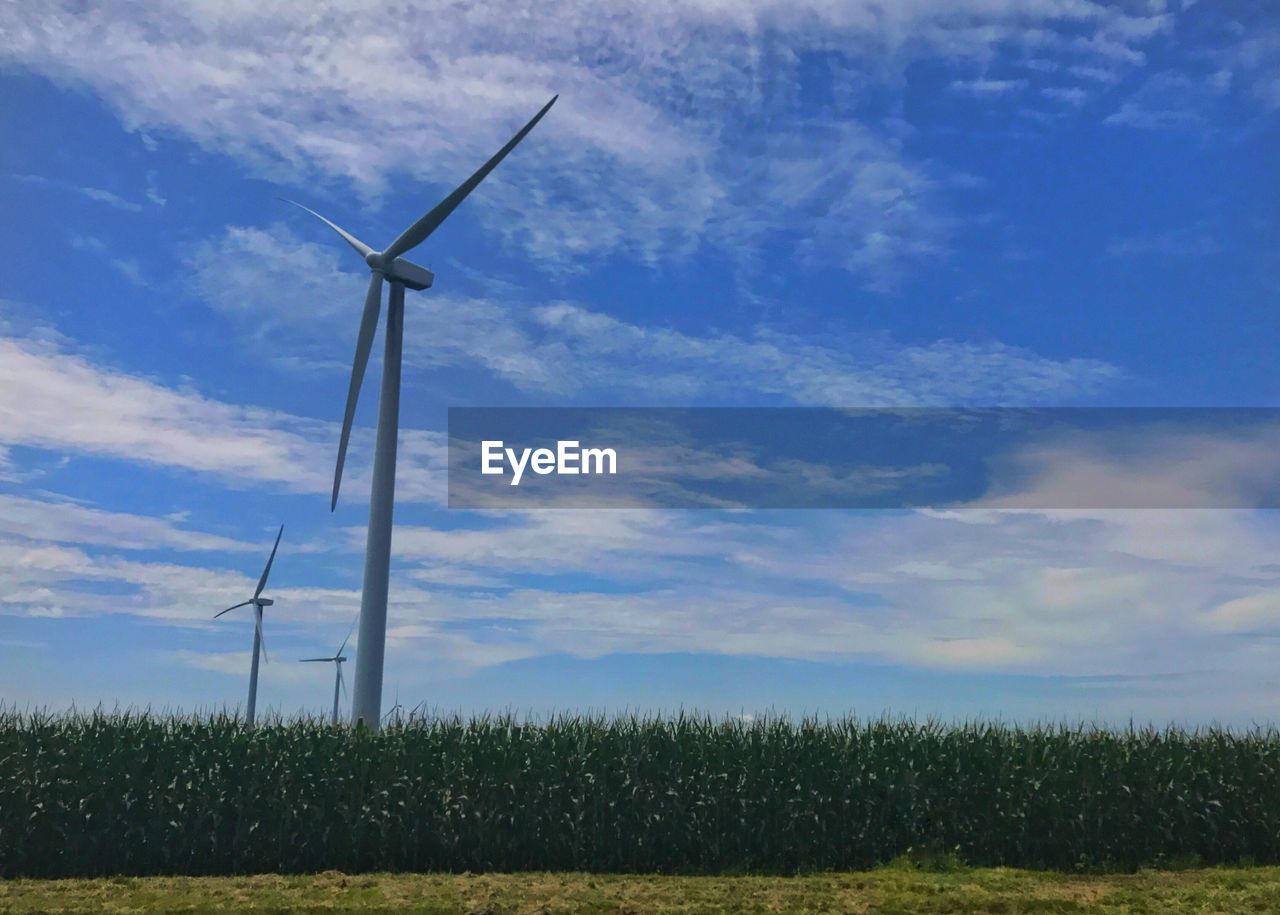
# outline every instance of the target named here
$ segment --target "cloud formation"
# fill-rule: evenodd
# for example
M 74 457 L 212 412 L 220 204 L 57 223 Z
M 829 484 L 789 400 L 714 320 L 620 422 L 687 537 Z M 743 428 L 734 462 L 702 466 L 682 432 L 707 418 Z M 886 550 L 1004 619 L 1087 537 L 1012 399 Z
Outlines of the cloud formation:
M 621 254 L 643 261 L 688 254 L 707 243 L 746 261 L 764 238 L 782 238 L 799 221 L 812 221 L 812 244 L 797 254 L 852 270 L 874 288 L 890 288 L 908 265 L 946 252 L 949 217 L 937 165 L 913 160 L 893 129 L 857 116 L 864 91 L 902 88 L 910 64 L 926 58 L 972 69 L 1005 54 L 1013 68 L 1034 64 L 1039 84 L 1074 85 L 1073 68 L 1112 74 L 1144 63 L 1144 46 L 1172 27 L 1161 2 L 1139 11 L 1087 0 L 871 2 L 642 3 L 527 5 L 487 2 L 442 9 L 383 0 L 370 4 L 273 2 L 229 5 L 192 2 L 145 9 L 121 0 L 87 6 L 66 2 L 13 5 L 0 14 L 0 58 L 62 82 L 91 87 L 134 129 L 180 136 L 210 150 L 236 156 L 267 176 L 287 182 L 336 177 L 375 197 L 405 176 L 443 188 L 455 186 L 552 94 L 562 93 L 560 105 L 516 157 L 493 177 L 470 209 L 545 266 L 563 269 L 589 258 Z M 834 91 L 817 110 L 797 104 L 807 67 L 816 60 L 827 69 Z M 1022 86 L 1027 76 L 957 80 L 956 87 L 988 96 Z
M 476 367 L 530 395 L 563 399 L 583 395 L 656 404 L 761 403 L 849 406 L 881 406 L 1049 403 L 1088 398 L 1119 382 L 1124 373 L 1106 362 L 1084 358 L 1053 359 L 995 341 L 944 340 L 906 346 L 883 336 L 810 338 L 759 326 L 749 332 L 700 335 L 637 325 L 568 301 L 542 305 L 490 298 L 463 298 L 433 293 L 413 315 L 414 331 L 406 340 L 406 362 L 419 368 Z M 266 229 L 233 227 L 198 248 L 190 262 L 196 289 L 211 306 L 230 317 L 267 352 L 298 354 L 308 366 L 325 365 L 347 372 L 350 358 L 347 347 L 365 278 L 343 270 L 346 250 L 302 240 L 278 224 Z M 251 256 L 257 250 L 272 250 L 270 259 Z
M 27 446 L 66 455 L 92 456 L 205 475 L 233 488 L 266 485 L 291 493 L 329 493 L 337 430 L 336 423 L 305 418 L 262 407 L 237 405 L 94 362 L 47 328 L 26 335 L 0 336 L 0 447 Z M 399 494 L 403 501 L 443 501 L 444 443 L 440 433 L 403 429 Z M 356 436 L 348 479 L 349 486 L 367 486 L 369 436 Z

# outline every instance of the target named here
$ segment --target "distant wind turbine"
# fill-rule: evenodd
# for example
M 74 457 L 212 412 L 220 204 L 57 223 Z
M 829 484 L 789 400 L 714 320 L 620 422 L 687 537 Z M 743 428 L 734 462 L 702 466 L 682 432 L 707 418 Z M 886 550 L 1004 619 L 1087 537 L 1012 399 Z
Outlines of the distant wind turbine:
M 355 623 L 333 657 L 329 657 L 301 659 L 302 662 L 333 662 L 335 666 L 335 683 L 333 699 L 332 723 L 336 725 L 339 721 L 339 710 L 340 692 L 345 694 L 345 687 L 342 670 L 342 664 L 348 659 L 342 654 L 355 628 Z
M 371 273 L 360 324 L 338 450 L 331 500 L 331 511 L 336 507 L 353 418 L 379 317 L 382 283 L 389 280 L 390 289 L 363 584 L 352 713 L 352 720 L 373 729 L 379 727 L 384 667 L 387 604 L 398 428 L 405 287 L 420 291 L 433 285 L 432 272 L 401 257 L 427 239 L 456 208 L 525 137 L 556 102 L 556 95 L 504 146 L 475 173 L 380 252 L 315 211 L 287 200 L 325 223 L 363 258 Z
M 403 711 L 403 707 L 400 703 L 398 695 L 398 685 L 397 683 L 393 707 L 383 716 L 382 723 L 384 724 L 389 720 L 399 725 L 401 721 L 400 715 Z
M 246 724 L 250 727 L 254 726 L 255 718 L 260 652 L 264 662 L 268 660 L 262 629 L 263 607 L 274 605 L 274 600 L 260 597 L 267 582 L 283 531 L 282 523 L 267 563 L 262 572 L 252 598 L 215 614 L 214 620 L 231 611 L 246 606 L 253 605 L 255 627 L 248 699 L 246 710 Z

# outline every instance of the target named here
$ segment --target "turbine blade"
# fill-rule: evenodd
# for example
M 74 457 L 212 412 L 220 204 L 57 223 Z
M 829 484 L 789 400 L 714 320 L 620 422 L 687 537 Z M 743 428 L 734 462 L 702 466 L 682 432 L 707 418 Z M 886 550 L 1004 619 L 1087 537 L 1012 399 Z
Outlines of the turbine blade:
M 524 138 L 542 118 L 557 100 L 558 94 L 550 100 L 511 140 L 470 177 L 425 215 L 402 233 L 382 254 L 384 260 L 391 260 L 404 254 L 425 240 Z
M 354 631 L 359 619 L 359 615 L 358 612 L 356 618 L 353 622 L 352 626 L 337 652 L 336 651 L 335 658 L 340 657 Z
M 216 619 L 231 611 L 253 603 L 253 600 L 248 600 L 225 609 L 214 615 L 213 619 Z
M 383 273 L 375 271 L 371 277 L 362 314 L 339 445 L 331 501 L 331 512 L 336 507 L 350 434 L 361 385 L 372 347 L 380 311 Z
M 342 668 L 340 664 L 337 667 L 337 679 L 341 694 L 345 697 L 346 693 L 345 682 L 342 672 Z
M 262 654 L 264 663 L 268 663 L 269 659 L 262 627 L 262 612 L 260 607 L 256 607 L 255 620 L 255 624 Z
M 334 660 L 334 658 L 307 658 L 303 659 L 300 659 L 300 662 L 330 662 Z
M 254 593 L 254 599 L 258 598 L 264 589 L 278 548 L 283 531 L 283 523 L 279 529 L 277 537 L 267 563 L 262 573 Z
M 299 208 L 315 217 L 324 223 L 335 232 L 363 257 L 373 252 L 372 248 L 325 217 L 305 206 L 288 198 L 278 197 L 278 199 Z

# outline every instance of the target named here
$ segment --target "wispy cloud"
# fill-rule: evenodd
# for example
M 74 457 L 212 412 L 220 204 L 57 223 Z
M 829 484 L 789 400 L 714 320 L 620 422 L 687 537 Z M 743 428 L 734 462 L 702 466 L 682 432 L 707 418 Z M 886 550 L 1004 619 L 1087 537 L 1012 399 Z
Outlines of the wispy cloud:
M 924 345 L 902 345 L 885 338 L 869 337 L 834 340 L 801 337 L 760 327 L 749 336 L 724 333 L 700 338 L 672 330 L 644 328 L 569 304 L 558 304 L 535 309 L 532 316 L 575 356 L 571 377 L 594 388 L 611 385 L 649 391 L 651 396 L 682 402 L 710 398 L 724 402 L 740 397 L 773 397 L 785 402 L 809 405 L 910 405 L 1022 403 L 1089 396 L 1118 381 L 1122 373 L 1110 364 L 1088 359 L 1054 360 L 999 343 L 944 340 Z
M 157 206 L 162 207 L 167 204 L 167 200 L 160 190 L 156 173 L 154 170 L 147 173 L 147 187 L 145 193 L 148 200 L 153 204 Z
M 579 394 L 655 403 L 726 403 L 767 401 L 810 405 L 1025 404 L 1088 398 L 1119 382 L 1123 373 L 1112 365 L 1092 359 L 1052 359 L 994 341 L 945 341 L 907 345 L 876 335 L 813 339 L 760 326 L 747 333 L 694 334 L 634 324 L 570 302 L 541 304 L 432 296 L 428 307 L 414 317 L 420 328 L 406 344 L 406 361 L 420 368 L 477 367 L 531 395 L 575 398 Z M 348 371 L 351 321 L 365 278 L 341 270 L 343 250 L 301 241 L 279 226 L 264 230 L 234 227 L 197 249 L 191 264 L 196 287 L 210 304 L 237 320 L 246 334 L 317 363 Z M 263 249 L 273 251 L 270 260 L 252 256 Z
M 263 544 L 233 544 L 237 555 L 205 564 L 137 558 L 136 554 L 122 553 L 92 533 L 62 526 L 55 533 L 66 541 L 84 540 L 83 544 L 39 538 L 39 531 L 29 531 L 34 539 L 0 530 L 0 614 L 39 617 L 66 617 L 129 615 L 171 625 L 209 627 L 214 612 L 240 601 L 253 591 L 260 567 Z M 348 626 L 359 604 L 359 590 L 294 586 L 276 571 L 272 581 L 272 597 L 279 599 L 271 614 L 278 623 L 343 622 Z M 127 520 L 118 516 L 107 523 L 126 528 L 134 543 L 123 545 L 123 549 L 145 542 L 155 549 L 201 550 L 212 538 L 192 531 L 161 530 L 144 519 Z M 428 596 L 410 587 L 402 590 L 403 597 L 425 605 Z M 300 546 L 294 543 L 289 552 L 296 553 Z
M 875 288 L 889 288 L 911 263 L 946 256 L 947 196 L 930 190 L 931 166 L 910 159 L 881 124 L 858 120 L 858 92 L 842 91 L 819 110 L 801 110 L 796 97 L 801 62 L 813 51 L 829 56 L 843 86 L 899 90 L 913 61 L 931 58 L 972 70 L 1005 49 L 1053 57 L 1060 66 L 1123 68 L 1143 63 L 1141 47 L 1168 28 L 1168 15 L 1091 3 L 924 2 L 886 7 L 881 3 L 613 4 L 606 8 L 572 2 L 517 15 L 507 3 L 475 2 L 463 14 L 380 1 L 357 9 L 331 1 L 308 9 L 305 30 L 288 2 L 214 8 L 198 4 L 142 11 L 122 0 L 85 8 L 72 2 L 8 7 L 0 17 L 0 56 L 54 78 L 86 85 L 103 96 L 132 128 L 175 131 L 206 148 L 240 157 L 262 173 L 287 182 L 339 176 L 375 197 L 401 175 L 451 188 L 556 90 L 561 104 L 517 157 L 496 174 L 468 209 L 552 269 L 567 269 L 585 259 L 621 253 L 645 261 L 688 254 L 708 243 L 747 261 L 763 236 L 785 241 L 774 222 L 759 222 L 760 193 L 801 221 L 814 213 L 813 244 L 800 254 L 852 270 Z M 1022 84 L 1017 79 L 959 81 L 957 86 L 989 97 Z M 741 175 L 737 163 L 759 156 L 759 174 Z M 796 183 L 812 186 L 797 198 Z
M 1048 87 L 1041 90 L 1042 94 L 1047 98 L 1074 107 L 1082 106 L 1089 96 L 1087 91 L 1079 87 Z
M 262 408 L 232 406 L 189 391 L 174 390 L 147 379 L 97 365 L 83 357 L 35 340 L 0 338 L 0 436 L 6 444 L 28 445 L 83 454 L 93 454 L 214 474 L 229 482 L 271 481 L 304 491 L 323 490 L 325 473 L 314 443 L 322 426 Z
M 1216 254 L 1222 251 L 1222 245 L 1207 229 L 1194 228 L 1175 228 L 1149 233 L 1114 239 L 1107 246 L 1108 255 L 1114 257 L 1158 256 L 1163 257 L 1201 257 Z
M 136 258 L 128 257 L 116 257 L 109 260 L 110 266 L 135 285 L 143 286 L 149 285 L 140 263 Z
M 1269 632 L 1280 633 L 1280 588 L 1273 587 L 1256 593 L 1226 601 L 1212 608 L 1204 617 L 1205 628 L 1218 632 L 1251 633 Z
M 349 370 L 350 348 L 354 346 L 353 310 L 363 299 L 368 277 L 341 269 L 356 260 L 345 246 L 336 248 L 327 234 L 318 241 L 304 241 L 282 222 L 263 228 L 230 226 L 220 235 L 194 246 L 187 257 L 194 292 L 209 305 L 232 321 L 237 329 L 265 352 L 314 367 L 322 365 Z M 340 338 L 342 347 L 333 346 Z
M 273 410 L 218 401 L 190 389 L 167 386 L 155 380 L 96 363 L 47 331 L 44 335 L 0 336 L 0 446 L 30 446 L 66 454 L 99 456 L 144 465 L 204 474 L 234 488 L 268 484 L 288 492 L 322 493 L 330 491 L 336 424 L 304 418 Z M 441 501 L 443 494 L 443 439 L 440 434 L 409 429 L 403 431 L 402 494 L 406 500 Z M 370 443 L 360 434 L 353 441 L 352 479 L 357 486 L 365 477 Z
M 36 541 L 104 546 L 119 550 L 170 549 L 184 551 L 232 551 L 258 550 L 259 546 L 230 538 L 185 529 L 166 519 L 104 510 L 54 498 L 32 498 L 10 494 L 0 494 L 0 536 Z
M 391 639 L 401 664 L 432 656 L 434 676 L 454 676 L 520 659 L 555 654 L 595 657 L 616 653 L 684 652 L 814 660 L 873 660 L 924 668 L 1075 676 L 1162 675 L 1177 670 L 1232 669 L 1241 683 L 1268 676 L 1276 657 L 1236 638 L 1242 632 L 1270 631 L 1277 623 L 1279 528 L 1267 513 L 1220 511 L 965 511 L 896 513 L 890 516 L 832 512 L 750 514 L 745 512 L 569 511 L 474 515 L 445 529 L 406 524 L 397 529 L 396 560 L 404 575 L 393 592 Z M 151 544 L 200 549 L 205 537 L 149 518 L 84 516 L 53 505 L 49 528 L 22 525 L 38 508 L 18 505 L 18 530 L 0 529 L 0 612 L 30 616 L 131 615 L 178 627 L 208 626 L 208 611 L 241 599 L 257 571 L 132 559 L 118 551 Z M 359 601 L 356 589 L 295 586 L 282 578 L 272 622 L 290 632 L 301 622 L 347 627 Z M 98 522 L 122 534 L 121 543 L 89 551 L 73 541 L 98 541 Z M 243 675 L 244 657 L 218 660 L 215 668 Z M 359 552 L 364 531 L 348 529 L 346 549 Z M 207 667 L 215 661 L 191 656 L 182 662 Z
M 397 559 L 407 576 L 394 590 L 391 638 L 402 661 L 428 653 L 455 674 L 538 655 L 685 652 L 818 660 L 874 659 L 919 667 L 1087 676 L 1231 668 L 1244 680 L 1264 675 L 1275 658 L 1242 645 L 1233 635 L 1277 625 L 1277 575 L 1272 560 L 1280 531 L 1258 512 L 989 512 L 920 512 L 878 517 L 836 512 L 759 516 L 692 512 L 559 512 L 493 515 L 464 530 L 402 526 L 396 537 Z M 51 544 L 15 542 L 0 534 L 0 608 L 25 615 L 131 614 L 184 626 L 207 626 L 207 608 L 230 604 L 252 585 L 252 575 L 189 565 L 131 561 Z M 285 585 L 274 591 L 280 625 L 319 620 L 345 630 L 359 600 L 357 591 Z M 449 570 L 456 580 L 423 587 L 412 584 L 417 570 Z M 608 587 L 559 586 L 575 574 Z M 351 550 L 363 539 L 351 531 Z
M 1142 129 L 1193 129 L 1209 125 L 1209 108 L 1228 91 L 1231 85 L 1231 72 L 1224 69 L 1213 73 L 1192 75 L 1170 71 L 1163 71 L 1152 76 L 1110 115 L 1104 120 L 1105 124 Z
M 1268 556 L 1280 532 L 1259 513 L 1211 511 L 1159 512 L 925 512 L 879 518 L 838 513 L 761 518 L 688 512 L 559 512 L 509 516 L 497 524 L 463 532 L 407 527 L 398 534 L 397 553 L 410 568 L 474 571 L 507 584 L 439 589 L 429 607 L 404 606 L 402 620 L 424 613 L 438 627 L 449 622 L 502 626 L 538 650 L 596 656 L 613 652 L 683 651 L 817 659 L 872 657 L 916 666 L 1087 675 L 1136 671 L 1152 673 L 1240 664 L 1260 673 L 1235 642 L 1204 639 L 1204 632 L 1225 629 L 1205 607 L 1275 589 L 1276 573 Z M 564 591 L 526 585 L 529 575 L 597 574 L 609 569 L 609 589 Z M 1272 597 L 1259 597 L 1224 615 L 1232 621 L 1274 613 Z M 1204 536 L 1216 537 L 1224 551 L 1196 552 Z
M 109 247 L 100 237 L 75 234 L 70 237 L 70 244 L 73 249 L 89 252 L 101 256 L 111 268 L 136 285 L 141 286 L 149 285 L 139 261 L 135 258 L 130 257 L 112 256 Z
M 1001 79 L 977 78 L 966 80 L 956 80 L 949 83 L 949 88 L 955 92 L 982 97 L 990 97 L 1004 95 L 1025 89 L 1030 83 L 1025 79 Z
M 126 199 L 108 190 L 89 186 L 83 186 L 60 180 L 32 174 L 10 174 L 11 178 L 25 183 L 55 188 L 77 194 L 87 199 L 131 212 L 139 212 L 143 209 L 140 204 Z
M 1280 108 L 1280 27 L 1250 27 L 1243 37 L 1223 50 L 1219 57 L 1224 66 L 1240 73 L 1240 82 L 1248 86 L 1251 93 L 1269 112 Z

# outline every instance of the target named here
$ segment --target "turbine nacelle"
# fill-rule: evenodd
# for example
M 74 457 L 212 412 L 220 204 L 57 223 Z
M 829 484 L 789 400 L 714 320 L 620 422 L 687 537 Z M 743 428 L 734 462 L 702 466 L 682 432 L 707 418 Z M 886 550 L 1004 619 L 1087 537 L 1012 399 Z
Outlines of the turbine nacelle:
M 375 255 L 371 255 L 365 259 L 370 267 L 383 273 L 387 280 L 403 284 L 406 288 L 419 291 L 431 288 L 434 277 L 433 272 L 404 258 L 398 257 L 387 264 L 381 255 L 376 255 L 378 262 L 376 266 L 373 262 Z
M 419 291 L 432 287 L 434 275 L 431 271 L 400 256 L 398 251 L 389 257 L 386 253 L 376 250 L 349 232 L 315 211 L 301 204 L 286 198 L 278 198 L 299 208 L 323 222 L 342 238 L 360 255 L 370 270 L 390 281 L 402 284 L 407 288 Z
M 253 601 L 257 606 L 262 607 L 272 606 L 275 602 L 271 599 L 258 598 L 253 600 Z

